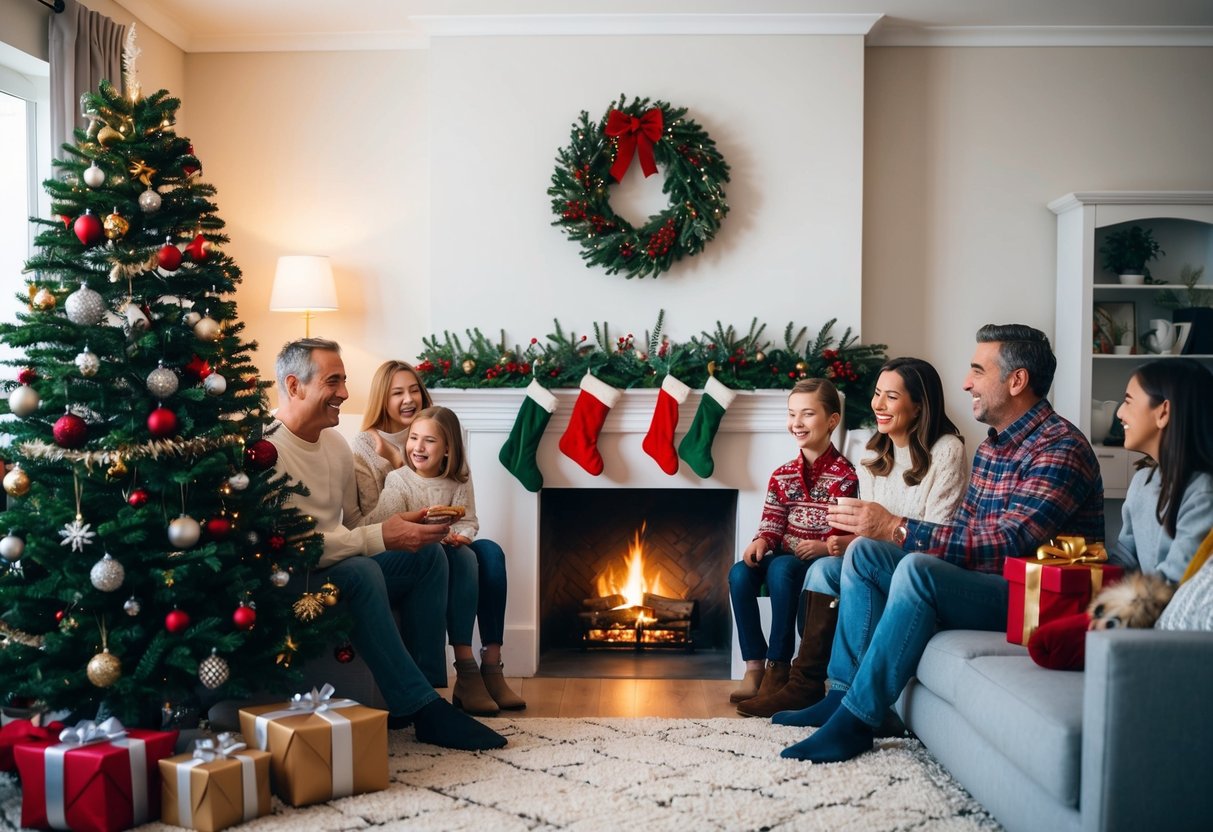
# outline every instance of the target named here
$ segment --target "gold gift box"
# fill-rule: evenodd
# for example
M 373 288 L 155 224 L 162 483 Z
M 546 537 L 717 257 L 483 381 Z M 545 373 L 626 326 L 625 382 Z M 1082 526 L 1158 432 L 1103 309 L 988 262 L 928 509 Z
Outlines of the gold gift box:
M 388 788 L 387 735 L 387 712 L 355 704 L 323 709 L 324 716 L 314 711 L 301 710 L 293 714 L 276 716 L 265 723 L 266 749 L 270 755 L 274 792 L 292 806 L 310 805 L 346 795 L 334 794 L 333 737 L 334 726 L 330 719 L 348 720 L 350 735 L 352 795 Z M 257 716 L 290 710 L 290 702 L 243 708 L 239 714 L 242 733 L 251 747 L 257 746 L 256 725 Z M 341 778 L 348 775 L 338 772 Z
M 246 821 L 244 809 L 243 764 L 239 757 L 251 759 L 255 768 L 256 786 L 256 817 L 269 814 L 272 808 L 269 789 L 270 766 L 270 754 L 264 751 L 245 749 L 225 757 L 193 766 L 189 772 L 189 804 L 192 812 L 190 818 L 182 818 L 179 811 L 178 766 L 196 759 L 193 754 L 188 753 L 160 760 L 161 788 L 161 814 L 164 823 L 193 829 L 199 832 L 215 832 Z

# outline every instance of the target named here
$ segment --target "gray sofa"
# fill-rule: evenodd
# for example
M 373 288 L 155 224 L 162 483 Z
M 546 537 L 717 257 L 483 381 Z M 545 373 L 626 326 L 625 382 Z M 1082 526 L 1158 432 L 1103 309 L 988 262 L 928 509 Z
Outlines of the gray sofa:
M 913 678 L 894 708 L 906 725 L 969 792 L 1011 832 L 1082 830 L 1213 830 L 1213 633 L 1121 629 L 1087 634 L 1085 672 L 1052 671 L 1037 666 L 1021 646 L 1008 644 L 1003 633 L 955 630 L 941 632 L 931 640 Z

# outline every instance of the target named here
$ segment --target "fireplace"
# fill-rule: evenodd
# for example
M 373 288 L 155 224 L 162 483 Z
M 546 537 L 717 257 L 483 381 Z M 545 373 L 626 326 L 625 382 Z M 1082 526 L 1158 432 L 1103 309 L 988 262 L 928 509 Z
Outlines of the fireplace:
M 611 650 L 720 650 L 729 648 L 731 629 L 727 574 L 734 559 L 736 491 L 724 489 L 680 490 L 658 489 L 544 489 L 540 499 L 540 655 L 554 649 Z

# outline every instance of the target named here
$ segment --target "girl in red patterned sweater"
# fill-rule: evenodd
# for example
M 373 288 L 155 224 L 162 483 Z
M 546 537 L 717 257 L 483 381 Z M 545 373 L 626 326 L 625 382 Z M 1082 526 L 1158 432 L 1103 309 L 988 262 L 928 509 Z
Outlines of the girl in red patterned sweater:
M 741 686 L 729 696 L 733 703 L 776 690 L 787 681 L 795 639 L 796 615 L 805 574 L 812 560 L 827 554 L 841 554 L 852 536 L 831 527 L 826 518 L 827 507 L 841 497 L 856 497 L 859 485 L 853 465 L 832 446 L 831 435 L 841 419 L 841 401 L 835 386 L 824 378 L 800 380 L 789 393 L 787 426 L 800 452 L 795 458 L 772 472 L 758 532 L 729 573 L 730 596 L 746 671 Z M 771 598 L 772 618 L 769 646 L 762 633 L 757 598 L 764 582 Z

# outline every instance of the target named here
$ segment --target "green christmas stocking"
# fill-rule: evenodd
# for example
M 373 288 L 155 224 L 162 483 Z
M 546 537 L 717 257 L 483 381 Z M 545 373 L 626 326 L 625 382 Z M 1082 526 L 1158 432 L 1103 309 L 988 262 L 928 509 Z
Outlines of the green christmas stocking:
M 714 471 L 714 463 L 711 454 L 711 447 L 724 414 L 737 395 L 736 391 L 730 389 L 713 377 L 709 377 L 701 400 L 688 432 L 679 445 L 678 456 L 689 464 L 696 474 L 703 478 L 710 478 Z
M 499 458 L 504 467 L 519 480 L 528 491 L 537 492 L 543 487 L 543 478 L 536 462 L 536 454 L 540 440 L 558 403 L 556 396 L 536 382 L 532 380 L 506 443 L 501 448 Z

